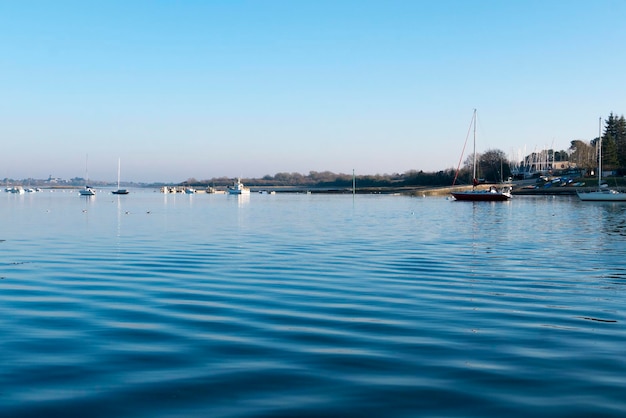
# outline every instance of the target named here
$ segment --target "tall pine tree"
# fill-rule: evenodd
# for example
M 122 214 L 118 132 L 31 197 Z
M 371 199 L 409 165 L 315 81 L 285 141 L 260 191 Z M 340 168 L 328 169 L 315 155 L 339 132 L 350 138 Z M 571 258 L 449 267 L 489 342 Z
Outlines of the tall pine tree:
M 603 137 L 603 158 L 606 162 L 606 167 L 609 168 L 626 167 L 626 120 L 623 115 L 619 118 L 611 112 L 608 119 L 605 122 L 605 131 Z

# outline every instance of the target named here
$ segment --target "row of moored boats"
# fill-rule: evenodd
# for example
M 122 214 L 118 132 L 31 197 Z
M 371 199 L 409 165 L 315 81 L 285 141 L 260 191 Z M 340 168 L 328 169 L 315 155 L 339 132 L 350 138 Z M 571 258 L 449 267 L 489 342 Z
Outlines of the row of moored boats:
M 41 191 L 41 189 L 39 188 L 33 188 L 29 187 L 25 188 L 21 186 L 12 186 L 5 188 L 5 192 L 17 194 L 32 193 Z

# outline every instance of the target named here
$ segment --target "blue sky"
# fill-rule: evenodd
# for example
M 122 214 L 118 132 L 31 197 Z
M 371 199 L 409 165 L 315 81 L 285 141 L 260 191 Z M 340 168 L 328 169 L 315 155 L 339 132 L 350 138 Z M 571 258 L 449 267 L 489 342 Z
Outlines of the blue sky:
M 0 1 L 0 178 L 84 177 L 85 155 L 89 154 L 89 178 L 115 181 L 118 156 L 122 161 L 122 179 L 137 181 L 177 181 L 225 176 L 259 177 L 280 172 L 328 171 L 363 174 L 402 173 L 409 170 L 434 171 L 457 166 L 474 107 L 478 109 L 478 152 L 497 148 L 512 156 L 542 148 L 567 149 L 574 138 L 588 140 L 597 135 L 597 117 L 626 113 L 625 0 L 576 1 L 449 1 L 272 1 L 29 1 Z

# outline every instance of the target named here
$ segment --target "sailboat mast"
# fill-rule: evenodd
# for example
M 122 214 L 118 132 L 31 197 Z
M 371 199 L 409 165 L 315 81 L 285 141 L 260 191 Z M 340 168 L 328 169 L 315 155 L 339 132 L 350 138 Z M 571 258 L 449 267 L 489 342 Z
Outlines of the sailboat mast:
M 600 117 L 599 120 L 599 129 L 598 144 L 598 157 L 598 188 L 602 187 L 601 186 L 602 166 L 602 140 L 601 133 L 602 121 L 602 117 Z
M 474 188 L 476 183 L 477 177 L 477 167 L 476 146 L 476 109 L 474 109 L 473 120 L 474 125 L 473 128 L 473 175 L 472 182 Z
M 117 182 L 117 188 L 119 191 L 120 187 L 120 166 L 121 162 L 119 156 L 118 159 L 118 165 Z

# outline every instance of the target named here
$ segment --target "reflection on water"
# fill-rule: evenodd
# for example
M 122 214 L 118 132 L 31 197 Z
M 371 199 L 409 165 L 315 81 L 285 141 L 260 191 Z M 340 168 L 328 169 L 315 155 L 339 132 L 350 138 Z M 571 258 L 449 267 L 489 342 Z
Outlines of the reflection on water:
M 230 195 L 230 199 L 234 198 L 236 199 L 238 203 L 238 207 L 243 207 L 249 204 L 250 202 L 250 194 L 242 194 L 240 195 Z
M 444 199 L 391 196 L 258 195 L 244 196 L 164 194 L 138 191 L 126 196 L 79 199 L 76 194 L 44 193 L 28 198 L 6 196 L 0 208 L 4 223 L 0 238 L 0 322 L 2 359 L 0 410 L 8 416 L 223 416 L 501 416 L 506 415 L 619 416 L 626 410 L 624 301 L 624 207 L 582 204 L 571 198 L 517 198 L 505 203 L 453 203 Z
M 611 234 L 615 234 L 623 236 L 626 234 L 626 204 L 613 202 L 596 202 L 600 205 L 593 205 L 593 209 L 598 209 L 599 226 L 603 228 L 606 233 Z

